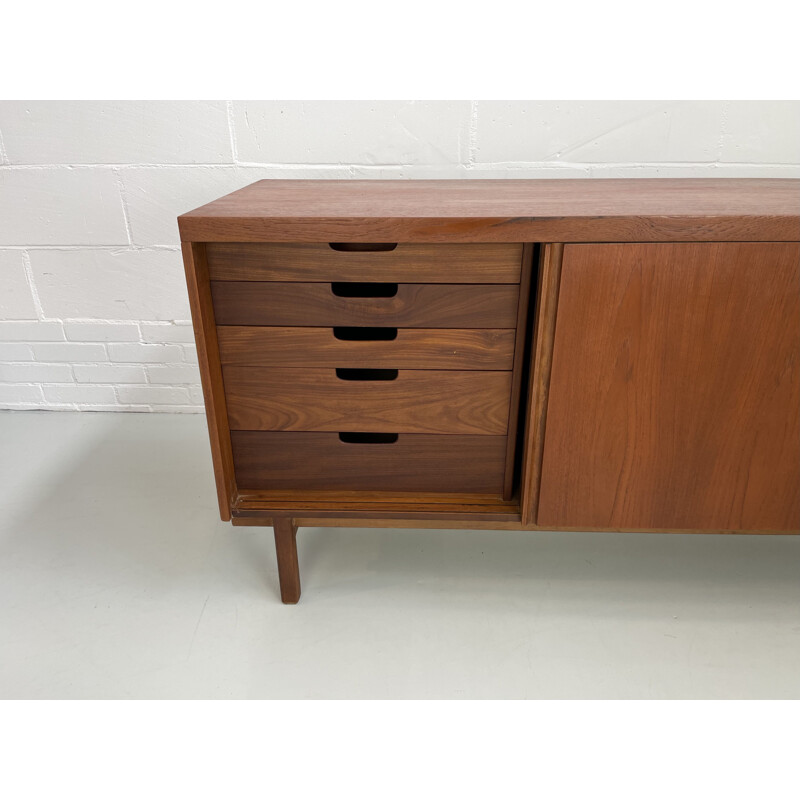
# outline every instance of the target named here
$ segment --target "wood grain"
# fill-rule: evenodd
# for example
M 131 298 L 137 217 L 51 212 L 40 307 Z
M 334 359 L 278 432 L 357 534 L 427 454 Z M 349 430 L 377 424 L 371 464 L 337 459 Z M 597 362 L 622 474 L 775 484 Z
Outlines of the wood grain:
M 332 490 L 316 490 L 312 493 L 291 489 L 284 490 L 264 489 L 240 489 L 237 501 L 237 508 L 290 508 L 294 507 L 326 509 L 343 512 L 355 508 L 366 509 L 398 504 L 406 507 L 417 504 L 427 507 L 448 508 L 484 507 L 499 508 L 507 512 L 518 511 L 515 501 L 499 501 L 496 492 L 491 494 L 477 493 L 457 493 L 418 491 L 411 497 L 404 493 L 390 491 Z
M 519 283 L 523 245 L 516 243 L 470 244 L 445 244 L 433 245 L 402 243 L 392 250 L 381 252 L 351 252 L 332 249 L 327 243 L 265 243 L 261 244 L 210 242 L 206 247 L 211 280 L 305 282 L 326 281 L 432 283 Z
M 515 327 L 515 343 L 511 395 L 510 399 L 504 486 L 503 497 L 507 500 L 511 499 L 515 491 L 516 465 L 518 451 L 524 444 L 518 440 L 517 433 L 520 415 L 520 399 L 522 392 L 523 378 L 528 375 L 523 360 L 525 355 L 527 320 L 532 272 L 532 262 L 535 248 L 534 244 L 525 244 L 523 251 L 523 263 L 517 317 Z
M 232 435 L 233 453 L 238 485 L 247 489 L 274 489 L 308 491 L 357 491 L 480 493 L 502 494 L 506 443 L 505 436 L 473 436 L 401 435 L 393 444 L 343 443 L 336 433 L 300 433 L 249 431 L 234 431 Z
M 366 528 L 416 528 L 423 529 L 492 530 L 521 530 L 520 522 L 494 521 L 492 515 L 467 520 L 470 524 L 464 525 L 465 520 L 443 518 L 442 516 L 432 520 L 419 515 L 415 519 L 403 518 L 396 515 L 380 518 L 365 516 L 357 518 L 337 516 L 313 517 L 314 511 L 300 511 L 296 521 L 297 527 L 327 527 L 336 528 L 343 527 Z M 270 516 L 234 516 L 231 521 L 233 527 L 268 527 L 273 524 Z
M 241 430 L 352 431 L 403 433 L 471 434 L 506 435 L 512 375 L 508 372 L 468 371 L 400 370 L 397 379 L 388 381 L 350 381 L 337 378 L 335 369 L 325 369 L 225 367 L 224 372 L 230 428 Z
M 484 329 L 467 330 L 399 328 L 395 339 L 386 341 L 349 341 L 336 338 L 333 328 L 301 327 L 251 327 L 221 326 L 218 331 L 221 362 L 225 366 L 250 366 L 269 367 L 292 366 L 315 367 L 384 367 L 402 369 L 511 370 L 514 362 L 515 331 Z
M 424 505 L 408 503 L 395 507 L 384 505 L 364 510 L 352 509 L 345 512 L 326 510 L 322 508 L 284 508 L 267 511 L 248 509 L 236 510 L 237 518 L 262 518 L 276 514 L 283 516 L 290 515 L 295 519 L 312 515 L 317 518 L 334 520 L 344 516 L 355 519 L 374 519 L 377 515 L 386 520 L 402 520 L 407 519 L 476 522 L 516 523 L 516 529 L 519 529 L 519 514 L 508 509 L 508 506 L 498 502 L 496 511 L 487 506 L 480 510 L 428 509 Z M 462 525 L 461 528 L 471 527 Z
M 600 533 L 607 532 L 668 533 L 675 531 L 660 529 L 619 529 L 615 530 L 596 528 L 545 528 L 535 525 L 521 523 L 518 515 L 485 513 L 474 514 L 468 519 L 460 519 L 457 514 L 439 513 L 398 513 L 380 517 L 380 510 L 362 513 L 358 516 L 348 516 L 343 512 L 328 513 L 322 516 L 320 512 L 302 509 L 296 512 L 295 521 L 298 526 L 307 527 L 403 528 L 454 530 L 538 531 L 581 532 L 592 531 Z M 237 511 L 232 519 L 233 526 L 251 526 L 262 527 L 271 525 L 270 512 Z M 681 534 L 746 535 L 772 536 L 779 535 L 789 536 L 796 535 L 788 531 L 750 531 L 708 529 L 704 530 L 682 530 Z M 259 516 L 236 516 L 240 513 L 257 513 Z
M 297 526 L 293 519 L 276 515 L 272 521 L 273 526 L 280 586 L 281 599 L 284 604 L 295 604 L 299 601 L 301 590 L 296 542 Z
M 208 273 L 203 245 L 182 243 L 182 251 L 189 299 L 206 410 L 206 415 L 221 519 L 226 521 L 231 519 L 231 507 L 237 495 L 230 441 L 226 403 Z
M 523 523 L 527 524 L 536 519 L 540 485 L 548 395 L 549 389 L 563 248 L 562 244 L 547 244 L 540 250 L 540 257 L 533 339 L 532 368 L 530 375 L 526 410 L 525 437 L 521 482 L 521 506 Z
M 722 244 L 667 244 L 567 245 L 564 251 L 538 515 L 538 525 L 631 528 L 793 530 L 800 528 L 800 244 Z
M 264 180 L 179 217 L 181 239 L 194 241 L 339 242 L 569 242 L 753 240 L 800 240 L 800 181 L 793 179 L 658 179 L 518 180 L 398 180 L 328 181 Z
M 398 284 L 396 296 L 373 298 L 340 297 L 333 294 L 330 283 L 244 282 L 216 282 L 211 283 L 217 325 L 315 326 L 380 326 L 436 328 L 515 328 L 519 291 L 518 285 L 494 285 Z

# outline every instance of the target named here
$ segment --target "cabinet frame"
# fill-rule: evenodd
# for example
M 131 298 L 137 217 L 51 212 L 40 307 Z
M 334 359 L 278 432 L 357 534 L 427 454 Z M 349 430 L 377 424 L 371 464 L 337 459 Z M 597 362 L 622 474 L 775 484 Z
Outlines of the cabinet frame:
M 675 530 L 670 528 L 549 526 L 538 524 L 541 485 L 564 245 L 576 243 L 800 242 L 800 181 L 747 179 L 657 180 L 483 181 L 262 181 L 178 218 L 205 402 L 220 514 L 234 525 L 274 525 L 288 587 L 284 602 L 296 602 L 300 590 L 294 546 L 297 526 L 415 527 L 514 530 Z M 517 314 L 511 409 L 505 478 L 506 500 L 480 495 L 407 494 L 382 492 L 310 492 L 245 489 L 236 485 L 219 346 L 206 253 L 206 242 L 265 243 L 395 242 L 437 244 L 510 242 L 523 244 L 523 271 Z M 798 533 L 794 530 L 775 531 L 681 528 L 680 532 Z

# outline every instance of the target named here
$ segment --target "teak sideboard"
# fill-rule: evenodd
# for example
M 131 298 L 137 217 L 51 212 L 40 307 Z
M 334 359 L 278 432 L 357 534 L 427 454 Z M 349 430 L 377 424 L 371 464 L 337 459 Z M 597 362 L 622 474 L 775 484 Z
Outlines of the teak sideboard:
M 792 533 L 800 529 L 800 180 L 513 180 L 261 181 L 178 217 L 222 519 L 241 525 L 273 525 L 283 602 L 298 602 L 300 589 L 295 533 L 298 526 L 362 526 L 574 530 L 697 531 Z

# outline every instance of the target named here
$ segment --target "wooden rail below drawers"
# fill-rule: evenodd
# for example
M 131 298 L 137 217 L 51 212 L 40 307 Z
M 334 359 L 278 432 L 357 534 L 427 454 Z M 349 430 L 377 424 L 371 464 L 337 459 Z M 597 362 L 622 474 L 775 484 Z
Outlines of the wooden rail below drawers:
M 230 366 L 223 369 L 230 428 L 247 430 L 326 431 L 505 435 L 508 427 L 511 380 L 511 372 L 473 371 L 399 370 L 396 380 L 364 381 L 339 379 L 334 369 L 264 368 Z
M 401 328 L 395 330 L 395 338 L 381 341 L 337 339 L 336 329 L 328 327 L 252 327 L 222 326 L 217 329 L 222 366 L 243 366 L 368 367 L 384 367 L 402 369 L 510 370 L 513 365 L 515 331 L 484 329 L 466 330 Z M 344 334 L 338 330 L 339 335 L 350 335 L 351 329 Z

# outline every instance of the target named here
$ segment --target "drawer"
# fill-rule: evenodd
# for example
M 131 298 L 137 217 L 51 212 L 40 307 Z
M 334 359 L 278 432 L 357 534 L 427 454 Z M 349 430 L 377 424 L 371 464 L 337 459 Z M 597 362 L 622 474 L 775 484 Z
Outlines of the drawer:
M 234 466 L 238 486 L 244 490 L 364 491 L 502 494 L 506 449 L 506 436 L 496 436 L 400 434 L 396 435 L 363 434 L 263 432 L 259 431 L 233 431 L 231 435 Z
M 353 282 L 314 283 L 213 281 L 211 285 L 216 325 L 261 325 L 331 327 L 338 326 L 376 326 L 442 328 L 515 328 L 520 288 L 516 285 L 466 285 Z
M 518 283 L 520 279 L 523 245 L 514 243 L 470 244 L 423 244 L 271 243 L 238 243 L 210 242 L 205 246 L 210 279 L 236 281 L 373 281 L 419 283 Z
M 285 367 L 330 367 L 462 370 L 512 370 L 515 338 L 515 330 L 475 329 L 471 330 L 371 327 L 251 327 L 221 326 L 217 331 L 222 366 Z
M 471 371 L 268 368 L 230 366 L 222 369 L 230 428 L 252 430 L 327 431 L 506 435 L 508 423 L 512 372 Z

